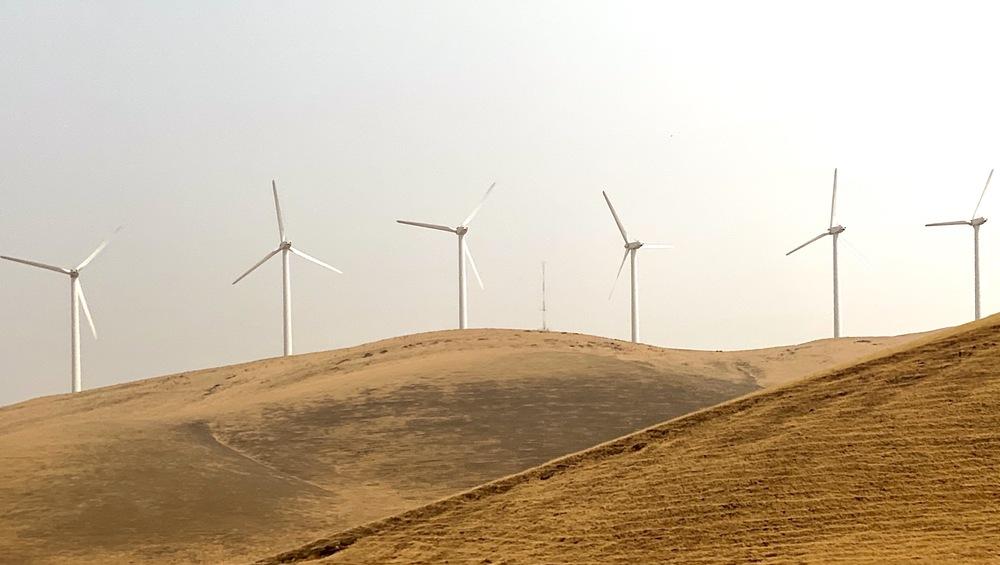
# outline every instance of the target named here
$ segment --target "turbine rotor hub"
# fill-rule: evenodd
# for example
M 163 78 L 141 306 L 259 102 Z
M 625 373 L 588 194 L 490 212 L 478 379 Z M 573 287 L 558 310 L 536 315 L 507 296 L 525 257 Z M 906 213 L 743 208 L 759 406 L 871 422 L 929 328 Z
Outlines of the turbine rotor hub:
M 988 221 L 987 218 L 981 217 L 971 220 L 971 225 L 975 227 L 976 227 L 980 226 L 984 224 Z
M 75 279 L 79 277 L 79 271 L 76 269 L 72 269 L 69 274 L 71 278 Z
M 642 247 L 643 243 L 639 241 L 633 241 L 635 242 L 626 243 L 625 248 L 629 250 L 636 250 Z
M 292 246 L 291 242 L 287 241 L 283 241 L 285 242 L 282 242 L 279 248 L 279 249 L 284 250 L 289 250 Z
M 456 227 L 456 233 L 459 235 L 465 235 L 468 231 L 469 228 L 466 226 L 460 226 Z
M 828 233 L 831 235 L 836 235 L 846 231 L 845 227 L 841 225 L 837 225 L 830 228 L 829 227 Z

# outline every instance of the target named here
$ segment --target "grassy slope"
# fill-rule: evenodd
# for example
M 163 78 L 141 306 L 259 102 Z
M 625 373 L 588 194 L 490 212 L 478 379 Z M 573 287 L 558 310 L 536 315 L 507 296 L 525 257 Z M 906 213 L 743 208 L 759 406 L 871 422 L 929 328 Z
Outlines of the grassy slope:
M 999 562 L 1000 554 L 1000 317 L 996 317 L 923 339 L 911 347 L 670 421 L 401 515 L 344 532 L 269 561 L 319 560 L 331 563 L 471 563 L 818 562 L 892 562 L 922 559 L 926 562 Z
M 391 515 L 659 422 L 800 375 L 814 367 L 847 361 L 906 338 L 827 341 L 769 350 L 725 353 L 666 350 L 580 335 L 499 330 L 476 330 L 408 336 L 344 350 L 281 358 L 154 379 L 70 395 L 43 398 L 0 409 L 0 555 L 11 561 L 102 563 L 114 561 L 203 562 L 243 561 L 313 540 L 323 534 Z

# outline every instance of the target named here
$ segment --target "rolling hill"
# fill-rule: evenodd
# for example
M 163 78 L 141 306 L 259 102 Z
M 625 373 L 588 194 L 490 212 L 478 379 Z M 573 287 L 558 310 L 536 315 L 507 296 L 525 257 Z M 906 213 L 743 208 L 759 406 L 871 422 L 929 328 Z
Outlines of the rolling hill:
M 921 562 L 942 563 L 1000 562 L 1000 315 L 926 338 L 887 354 L 681 417 L 397 516 L 338 534 L 264 562 L 383 563 L 684 563 Z
M 243 562 L 315 540 L 323 535 L 404 511 L 680 415 L 799 377 L 820 367 L 842 364 L 905 341 L 908 337 L 830 340 L 758 351 L 714 352 L 669 350 L 581 335 L 508 330 L 445 331 L 397 338 L 348 349 L 267 360 L 157 378 L 70 395 L 41 398 L 0 409 L 0 556 L 12 562 L 106 563 L 113 562 Z

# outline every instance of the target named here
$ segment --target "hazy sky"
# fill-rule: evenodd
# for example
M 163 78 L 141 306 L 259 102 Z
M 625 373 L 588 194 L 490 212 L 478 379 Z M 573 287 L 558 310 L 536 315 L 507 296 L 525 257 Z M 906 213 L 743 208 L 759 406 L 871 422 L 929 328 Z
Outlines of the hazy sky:
M 101 338 L 82 337 L 85 388 L 281 354 L 280 261 L 273 261 L 233 288 L 231 281 L 278 243 L 269 180 L 277 178 L 292 242 L 346 272 L 341 277 L 293 257 L 294 325 L 297 352 L 330 349 L 402 334 L 456 326 L 456 246 L 452 235 L 396 225 L 397 217 L 457 225 L 494 179 L 499 184 L 468 235 L 487 290 L 470 285 L 471 326 L 538 328 L 540 262 L 547 260 L 551 328 L 628 339 L 628 282 L 607 299 L 623 248 L 599 191 L 608 189 L 629 231 L 640 239 L 675 244 L 675 250 L 639 252 L 642 341 L 662 346 L 715 349 L 755 348 L 827 337 L 831 332 L 830 240 L 786 258 L 784 253 L 826 228 L 833 166 L 840 167 L 841 277 L 843 328 L 847 335 L 897 334 L 959 323 L 972 317 L 972 229 L 921 227 L 927 221 L 969 218 L 990 168 L 1000 163 L 997 9 L 987 3 L 761 2 L 530 2 L 6 2 L 0 3 L 0 253 L 70 266 L 79 262 L 120 223 L 127 227 L 81 277 Z M 69 285 L 67 277 L 6 262 L 0 266 L 0 404 L 69 390 Z M 999 224 L 983 228 L 984 314 L 1000 309 Z M 1000 185 L 982 203 L 985 216 L 1000 214 Z

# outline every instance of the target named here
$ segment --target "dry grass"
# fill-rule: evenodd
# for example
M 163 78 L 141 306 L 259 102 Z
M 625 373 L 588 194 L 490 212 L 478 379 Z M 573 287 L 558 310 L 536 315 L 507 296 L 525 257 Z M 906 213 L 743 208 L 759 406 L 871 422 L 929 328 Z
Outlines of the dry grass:
M 827 341 L 769 350 L 725 353 L 667 350 L 581 335 L 500 330 L 475 330 L 410 336 L 343 350 L 276 359 L 154 379 L 70 395 L 43 398 L 0 409 L 0 562 L 110 563 L 115 562 L 242 562 L 311 541 L 322 535 L 411 509 L 485 482 L 771 384 L 784 382 L 819 367 L 849 361 L 908 338 Z
M 930 562 L 937 563 L 1000 562 L 1000 316 L 926 339 L 891 354 L 707 409 L 532 469 L 390 519 L 349 530 L 268 561 L 277 562 L 319 559 L 325 563 L 744 563 Z

